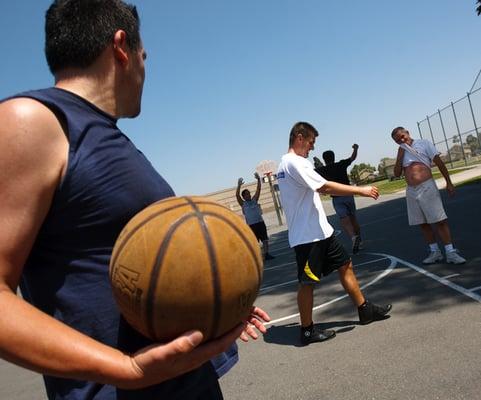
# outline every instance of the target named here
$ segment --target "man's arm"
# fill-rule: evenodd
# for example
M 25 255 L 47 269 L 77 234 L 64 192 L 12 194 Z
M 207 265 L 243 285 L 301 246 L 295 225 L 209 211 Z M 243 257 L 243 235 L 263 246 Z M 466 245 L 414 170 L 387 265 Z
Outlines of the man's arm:
M 352 145 L 353 151 L 350 158 L 351 163 L 357 158 L 358 150 L 358 146 L 359 148 L 358 144 L 354 144 Z
M 359 195 L 365 197 L 370 197 L 376 199 L 380 196 L 377 187 L 373 186 L 354 186 L 346 185 L 339 183 L 331 181 L 327 181 L 323 186 L 318 189 L 318 192 L 325 195 L 336 195 L 340 196 Z
M 259 200 L 261 188 L 261 180 L 259 174 L 256 172 L 254 175 L 254 176 L 257 181 L 256 191 L 253 197 L 253 201 L 254 200 L 257 202 Z
M 443 176 L 446 182 L 446 189 L 449 195 L 451 196 L 455 194 L 455 190 L 454 186 L 451 181 L 449 173 L 445 164 L 439 156 L 439 154 L 435 156 L 434 155 L 433 161 L 435 165 L 436 165 Z
M 243 183 L 244 183 L 243 178 L 239 178 L 237 183 L 236 194 L 236 198 L 241 208 L 244 202 L 240 194 L 240 189 Z
M 402 164 L 404 156 L 405 151 L 403 148 L 399 147 L 398 146 L 398 150 L 396 162 L 394 168 L 394 175 L 395 177 L 399 177 L 402 175 L 402 171 L 403 169 Z
M 252 337 L 252 330 L 247 327 L 246 322 L 240 324 L 219 339 L 200 345 L 202 334 L 198 331 L 189 332 L 166 344 L 150 346 L 130 355 L 96 341 L 49 316 L 17 296 L 16 292 L 23 268 L 42 223 L 49 210 L 55 190 L 61 178 L 67 161 L 68 145 L 65 134 L 57 119 L 46 107 L 31 99 L 16 99 L 0 104 L 0 184 L 3 199 L 0 203 L 0 311 L 0 356 L 9 361 L 37 372 L 55 376 L 110 384 L 124 388 L 139 388 L 158 383 L 196 368 L 227 349 L 245 329 L 247 334 Z M 264 314 L 253 310 L 253 317 L 262 318 Z

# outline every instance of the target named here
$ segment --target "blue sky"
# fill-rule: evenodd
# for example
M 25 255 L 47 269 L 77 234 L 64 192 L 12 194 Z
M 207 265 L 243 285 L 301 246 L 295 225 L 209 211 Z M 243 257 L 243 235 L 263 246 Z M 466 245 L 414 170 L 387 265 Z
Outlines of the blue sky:
M 203 194 L 234 186 L 239 176 L 251 182 L 256 165 L 263 160 L 278 160 L 287 149 L 289 129 L 298 120 L 313 122 L 320 132 L 312 157 L 330 148 L 341 158 L 350 156 L 352 142 L 360 144 L 358 161 L 377 165 L 382 157 L 395 155 L 396 147 L 388 135 L 394 126 L 404 125 L 417 135 L 416 122 L 467 93 L 481 67 L 479 40 L 481 36 L 481 18 L 475 15 L 475 1 L 443 0 L 369 0 L 365 1 L 289 0 L 130 0 L 138 7 L 142 21 L 142 36 L 148 55 L 142 114 L 134 120 L 122 120 L 119 124 L 180 195 Z M 0 17 L 0 45 L 2 50 L 0 98 L 27 89 L 50 86 L 53 82 L 44 59 L 44 15 L 50 0 L 19 0 L 15 2 L 3 2 Z

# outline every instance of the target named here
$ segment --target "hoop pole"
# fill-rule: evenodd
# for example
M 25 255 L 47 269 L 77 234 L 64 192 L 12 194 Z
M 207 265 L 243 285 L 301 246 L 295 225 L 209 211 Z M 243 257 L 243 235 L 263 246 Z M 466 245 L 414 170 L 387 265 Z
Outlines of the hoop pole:
M 273 201 L 277 216 L 278 220 L 279 226 L 282 226 L 282 219 L 280 214 L 279 205 L 277 201 L 277 197 L 276 197 L 274 188 L 272 182 L 272 173 L 270 172 L 265 173 L 265 175 L 266 176 L 267 176 Z

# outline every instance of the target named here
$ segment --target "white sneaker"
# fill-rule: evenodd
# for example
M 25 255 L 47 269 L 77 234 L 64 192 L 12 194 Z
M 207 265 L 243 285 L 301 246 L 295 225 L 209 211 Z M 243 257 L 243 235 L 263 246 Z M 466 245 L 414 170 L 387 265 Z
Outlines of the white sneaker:
M 443 258 L 442 254 L 440 250 L 436 250 L 434 251 L 430 251 L 430 252 L 427 258 L 426 258 L 421 262 L 424 264 L 432 264 L 443 260 Z
M 449 263 L 458 264 L 462 264 L 466 262 L 466 260 L 458 254 L 458 252 L 455 248 L 454 250 L 446 253 L 446 262 Z

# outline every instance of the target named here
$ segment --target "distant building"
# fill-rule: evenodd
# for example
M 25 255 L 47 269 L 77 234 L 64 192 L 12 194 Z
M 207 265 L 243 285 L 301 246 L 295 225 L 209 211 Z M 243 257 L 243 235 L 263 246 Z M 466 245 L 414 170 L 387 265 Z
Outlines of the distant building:
M 378 167 L 379 174 L 382 175 L 387 176 L 385 177 L 390 178 L 394 177 L 394 168 L 396 163 L 396 159 L 394 158 L 383 158 L 380 162 L 380 163 Z
M 374 172 L 368 170 L 364 170 L 359 173 L 359 178 L 360 182 L 364 182 L 371 181 L 377 178 L 377 174 Z
M 472 152 L 470 146 L 466 144 L 464 144 L 462 148 L 460 144 L 455 144 L 450 148 L 449 152 L 451 157 L 451 161 L 454 161 L 463 160 L 465 157 L 467 160 L 471 158 L 472 154 Z

